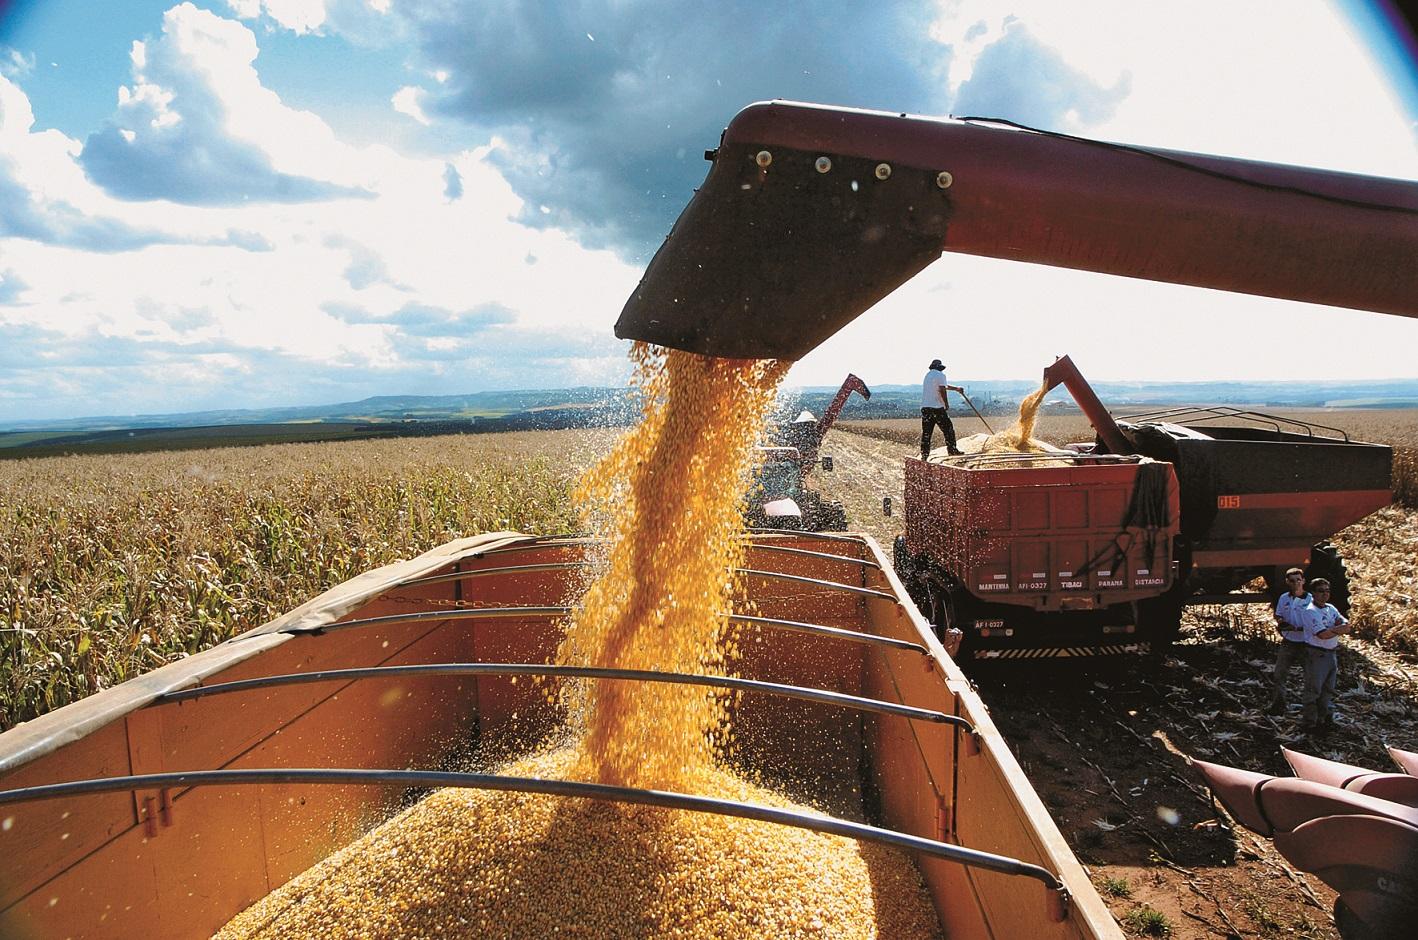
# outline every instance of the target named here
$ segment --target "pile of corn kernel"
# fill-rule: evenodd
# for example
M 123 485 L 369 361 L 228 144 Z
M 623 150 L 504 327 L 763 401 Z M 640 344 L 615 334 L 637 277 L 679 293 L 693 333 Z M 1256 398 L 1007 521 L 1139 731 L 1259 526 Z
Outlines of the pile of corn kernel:
M 911 860 L 894 850 L 790 827 L 714 815 L 515 793 L 443 789 L 301 875 L 234 919 L 219 938 L 569 937 L 638 938 L 812 937 L 911 940 L 940 936 L 934 911 Z M 725 616 L 739 592 L 733 572 L 743 561 L 742 502 L 751 469 L 752 448 L 788 363 L 716 359 L 637 345 L 633 351 L 644 418 L 582 481 L 576 498 L 609 547 L 557 654 L 562 664 L 721 674 L 735 654 L 735 637 Z M 572 685 L 568 702 L 573 744 L 502 767 L 506 775 L 580 780 L 693 794 L 807 811 L 724 770 L 719 759 L 732 745 L 724 697 L 694 686 L 600 680 Z
M 912 864 L 895 850 L 803 830 L 728 817 L 527 794 L 443 789 L 309 870 L 241 914 L 216 935 L 219 940 L 255 938 L 517 938 L 704 938 L 939 938 L 935 914 Z M 691 786 L 696 793 L 790 808 L 788 801 L 719 771 L 701 771 Z M 577 757 L 565 748 L 502 768 L 506 774 L 563 777 Z

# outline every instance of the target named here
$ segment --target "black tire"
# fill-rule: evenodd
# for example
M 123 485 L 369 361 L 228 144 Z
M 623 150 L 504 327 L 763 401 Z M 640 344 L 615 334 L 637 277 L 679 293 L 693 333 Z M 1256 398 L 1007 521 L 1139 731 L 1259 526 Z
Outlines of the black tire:
M 1324 578 L 1330 582 L 1331 591 L 1330 602 L 1343 615 L 1347 617 L 1350 609 L 1350 596 L 1346 564 L 1338 550 L 1332 543 L 1322 542 L 1312 547 L 1310 565 L 1306 572 L 1307 583 L 1316 578 Z
M 960 595 L 952 583 L 944 583 L 936 579 L 930 579 L 927 587 L 928 603 L 925 608 L 927 619 L 932 625 L 937 638 L 957 665 L 967 659 L 970 654 L 966 641 L 967 634 L 961 625 Z
M 922 564 L 908 551 L 905 536 L 897 536 L 893 543 L 893 568 L 906 590 L 908 595 L 922 615 L 928 617 L 930 609 L 928 597 L 922 583 Z
M 892 562 L 899 579 L 908 586 L 915 573 L 915 560 L 906 547 L 906 540 L 904 535 L 898 535 L 893 542 L 893 549 Z
M 807 527 L 812 531 L 845 531 L 847 527 L 847 517 L 845 508 L 841 502 L 827 502 L 819 501 L 812 514 L 811 524 Z
M 1149 643 L 1152 654 L 1160 656 L 1168 651 L 1178 637 L 1185 598 L 1182 593 L 1174 590 L 1163 595 L 1135 602 L 1133 606 L 1138 638 Z

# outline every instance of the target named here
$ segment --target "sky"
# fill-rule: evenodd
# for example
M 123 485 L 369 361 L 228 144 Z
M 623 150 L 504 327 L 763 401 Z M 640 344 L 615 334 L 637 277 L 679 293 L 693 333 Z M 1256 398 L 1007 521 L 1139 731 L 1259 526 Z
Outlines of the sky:
M 556 3 L 432 0 L 0 0 L 0 421 L 328 403 L 381 395 L 623 384 L 630 368 L 611 327 L 650 257 L 708 169 L 701 156 L 739 107 L 773 97 L 933 115 L 985 114 L 1094 138 L 1418 180 L 1418 80 L 1377 5 L 1296 0 L 1279 17 L 1268 0 L 1201 0 L 1188 4 L 965 0 L 801 4 L 612 0 Z M 1030 378 L 1065 352 L 1097 380 L 1340 379 L 1418 377 L 1418 321 L 950 254 L 793 366 L 789 384 L 834 385 L 850 370 L 872 384 L 917 382 L 929 358 L 945 359 L 952 380 Z

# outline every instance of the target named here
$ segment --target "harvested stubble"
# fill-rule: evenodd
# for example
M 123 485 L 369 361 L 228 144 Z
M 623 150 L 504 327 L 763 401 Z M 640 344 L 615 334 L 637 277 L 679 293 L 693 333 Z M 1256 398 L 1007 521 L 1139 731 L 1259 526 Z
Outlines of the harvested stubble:
M 710 815 L 519 794 L 442 790 L 301 876 L 238 917 L 218 935 L 223 938 L 467 936 L 487 937 L 702 938 L 739 937 L 923 938 L 939 936 L 939 928 L 918 874 L 905 856 L 892 850 L 781 826 Z M 749 477 L 751 448 L 787 364 L 710 359 L 636 344 L 637 384 L 643 393 L 644 418 L 581 483 L 576 496 L 608 541 L 607 555 L 557 653 L 562 663 L 684 672 L 723 672 L 736 651 L 725 613 L 738 592 L 732 572 L 743 558 L 742 497 Z M 731 743 L 724 699 L 692 686 L 603 681 L 574 687 L 569 698 L 572 744 L 502 768 L 509 775 L 577 779 L 682 792 L 802 810 L 788 800 L 731 774 L 718 760 Z

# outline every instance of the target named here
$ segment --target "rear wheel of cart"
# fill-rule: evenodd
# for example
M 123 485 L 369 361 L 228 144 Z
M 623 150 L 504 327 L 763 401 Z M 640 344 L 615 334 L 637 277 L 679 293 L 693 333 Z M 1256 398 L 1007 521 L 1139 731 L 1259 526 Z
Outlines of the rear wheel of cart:
M 813 511 L 811 526 L 812 531 L 845 531 L 847 527 L 847 514 L 842 502 L 819 500 Z
M 1174 590 L 1164 595 L 1135 602 L 1133 606 L 1138 638 L 1149 643 L 1151 654 L 1159 657 L 1166 654 L 1179 635 L 1181 619 L 1185 598 L 1181 592 Z
M 1306 573 L 1307 590 L 1309 582 L 1317 578 L 1324 578 L 1330 582 L 1331 590 L 1330 602 L 1339 612 L 1347 617 L 1350 609 L 1350 600 L 1347 569 L 1344 561 L 1338 550 L 1332 543 L 1323 542 L 1311 547 L 1311 561 Z
M 893 544 L 893 568 L 906 590 L 908 595 L 922 616 L 929 620 L 931 608 L 930 599 L 923 580 L 924 564 L 910 553 L 906 546 L 905 536 L 897 536 Z
M 933 579 L 929 582 L 930 604 L 929 619 L 935 629 L 936 635 L 951 658 L 958 663 L 968 657 L 967 636 L 961 624 L 961 593 L 959 589 L 948 583 L 942 583 Z

